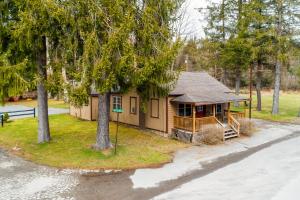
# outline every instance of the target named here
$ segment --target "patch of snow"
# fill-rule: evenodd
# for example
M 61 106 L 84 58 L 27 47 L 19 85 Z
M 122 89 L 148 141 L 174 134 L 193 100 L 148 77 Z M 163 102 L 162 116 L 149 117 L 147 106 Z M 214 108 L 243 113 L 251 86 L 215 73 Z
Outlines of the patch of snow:
M 300 175 L 295 179 L 294 179 L 287 185 L 276 194 L 277 195 L 273 197 L 272 200 L 294 200 L 299 198 L 300 194 L 299 185 L 300 187 Z
M 300 126 L 298 125 L 288 125 L 290 126 L 282 125 L 274 125 L 270 127 L 262 129 L 258 132 L 253 135 L 252 137 L 248 138 L 242 138 L 238 141 L 243 144 L 249 148 L 253 147 L 270 142 L 283 137 L 290 135 L 295 131 L 300 131 Z
M 229 165 L 203 177 L 198 178 L 171 191 L 154 198 L 154 200 L 179 200 L 183 199 L 196 200 L 200 199 L 211 200 L 225 199 L 236 200 L 244 199 L 245 200 L 263 200 L 270 199 L 274 200 L 285 199 L 283 200 L 295 199 L 291 192 L 296 191 L 299 198 L 299 192 L 300 178 L 298 178 L 285 187 L 291 179 L 295 178 L 295 174 L 299 174 L 300 162 L 300 138 L 295 138 L 271 146 L 258 152 L 239 162 Z M 283 186 L 285 188 L 273 199 L 272 199 Z
M 8 162 L 1 162 L 0 164 L 0 168 L 4 169 L 8 169 L 16 166 L 16 163 L 15 163 L 11 161 L 6 161 Z
M 134 174 L 130 177 L 133 184 L 133 188 L 143 188 L 158 187 L 161 182 L 176 179 L 195 170 L 201 169 L 203 164 L 210 163 L 217 159 L 221 157 L 227 156 L 234 153 L 238 153 L 249 149 L 275 140 L 292 134 L 296 131 L 300 131 L 300 125 L 284 125 L 276 123 L 265 123 L 263 128 L 256 133 L 251 137 L 244 137 L 226 141 L 225 143 L 217 146 L 202 145 L 198 147 L 193 147 L 179 151 L 175 154 L 173 162 L 165 165 L 161 168 L 151 169 L 140 169 L 136 170 Z
M 58 184 L 59 180 L 58 178 L 50 177 L 37 177 L 30 182 L 24 185 L 23 189 L 25 194 L 29 195 L 36 194 L 34 193 L 45 191 L 50 187 L 54 186 L 54 185 Z
M 156 187 L 158 186 L 160 182 L 175 179 L 187 173 L 196 169 L 201 169 L 201 165 L 199 163 L 199 156 L 198 151 L 195 151 L 196 147 L 193 147 L 186 150 L 178 151 L 176 154 L 173 162 L 165 165 L 161 168 L 155 169 L 142 169 L 136 170 L 136 172 L 131 176 L 130 177 L 134 185 L 133 188 L 145 188 Z

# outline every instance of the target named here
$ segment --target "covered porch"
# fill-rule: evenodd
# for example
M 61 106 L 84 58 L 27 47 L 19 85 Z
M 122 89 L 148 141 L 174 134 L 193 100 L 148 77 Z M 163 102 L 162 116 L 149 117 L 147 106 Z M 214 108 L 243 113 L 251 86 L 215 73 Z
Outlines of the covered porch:
M 231 110 L 231 102 L 210 104 L 204 104 L 206 105 L 195 103 L 173 103 L 177 111 L 174 117 L 174 128 L 190 132 L 192 134 L 198 133 L 205 125 L 214 124 L 218 126 L 223 129 L 224 133 L 224 140 L 228 138 L 234 137 L 238 137 L 240 134 L 240 126 L 239 119 L 246 117 L 246 101 L 243 101 L 244 103 L 243 111 L 235 111 Z

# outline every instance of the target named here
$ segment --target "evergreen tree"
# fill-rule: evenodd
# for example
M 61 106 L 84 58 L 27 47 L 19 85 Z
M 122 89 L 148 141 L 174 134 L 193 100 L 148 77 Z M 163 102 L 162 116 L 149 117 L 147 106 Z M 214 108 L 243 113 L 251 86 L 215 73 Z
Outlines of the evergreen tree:
M 273 115 L 279 113 L 279 102 L 280 86 L 281 72 L 282 68 L 288 63 L 287 54 L 289 48 L 291 44 L 292 38 L 296 36 L 299 29 L 300 16 L 299 12 L 300 6 L 300 2 L 297 0 L 272 0 L 268 11 L 273 19 L 272 23 L 273 29 L 273 43 L 275 51 L 275 70 L 274 79 L 275 77 L 274 86 L 273 102 L 272 111 Z
M 11 33 L 12 28 L 17 19 L 17 7 L 14 2 L 10 1 L 1 1 L 0 4 L 0 78 L 0 103 L 4 103 L 4 99 L 8 97 L 17 96 L 23 93 L 23 91 L 29 87 L 29 82 L 22 76 L 26 68 L 27 61 L 20 59 L 20 57 L 17 53 L 17 47 L 14 43 Z
M 49 142 L 50 138 L 49 122 L 48 117 L 48 104 L 47 71 L 48 66 L 47 63 L 47 50 L 50 50 L 47 46 L 47 40 L 51 41 L 60 30 L 60 22 L 66 19 L 65 11 L 60 1 L 52 0 L 48 1 L 36 0 L 24 0 L 26 1 L 14 0 L 18 10 L 18 19 L 14 25 L 11 34 L 16 42 L 19 54 L 24 58 L 28 58 L 28 65 L 34 73 L 34 79 L 30 82 L 36 83 L 38 94 L 38 143 Z M 29 72 L 25 72 L 25 74 Z
M 178 51 L 180 43 L 179 41 L 173 42 L 173 36 L 172 23 L 176 20 L 175 16 L 182 3 L 182 0 L 161 0 L 157 1 L 151 0 L 145 0 L 143 1 L 135 1 L 136 8 L 135 15 L 135 21 L 136 25 L 134 31 L 135 57 L 135 64 L 136 66 L 135 71 L 134 84 L 140 97 L 140 110 L 139 117 L 140 127 L 145 127 L 145 119 L 146 103 L 152 96 L 160 97 L 168 95 L 173 83 L 177 76 L 177 73 L 171 70 Z
M 69 85 L 70 100 L 73 104 L 80 106 L 87 103 L 88 97 L 93 89 L 99 93 L 98 98 L 99 102 L 98 113 L 98 122 L 95 149 L 100 150 L 110 148 L 111 144 L 109 136 L 109 124 L 110 94 L 112 89 L 116 89 L 121 92 L 127 89 L 131 82 L 130 78 L 133 73 L 134 61 L 134 54 L 132 41 L 130 39 L 134 24 L 133 17 L 134 6 L 131 1 L 119 0 L 103 0 L 99 1 L 89 0 L 72 0 L 70 4 L 71 17 L 70 20 L 71 38 L 75 40 L 78 45 L 72 47 L 73 51 L 76 55 L 75 62 L 80 64 L 74 66 L 75 70 L 71 70 L 74 74 L 76 85 Z
M 256 107 L 259 112 L 262 108 L 261 101 L 261 93 L 263 74 L 263 70 L 271 66 L 269 57 L 273 54 L 272 46 L 271 31 L 272 29 L 270 25 L 271 19 L 269 15 L 268 10 L 270 4 L 269 0 L 252 0 L 246 5 L 245 10 L 245 22 L 248 28 L 248 39 L 250 40 L 252 52 L 252 63 L 256 68 L 256 83 L 257 101 L 257 105 Z

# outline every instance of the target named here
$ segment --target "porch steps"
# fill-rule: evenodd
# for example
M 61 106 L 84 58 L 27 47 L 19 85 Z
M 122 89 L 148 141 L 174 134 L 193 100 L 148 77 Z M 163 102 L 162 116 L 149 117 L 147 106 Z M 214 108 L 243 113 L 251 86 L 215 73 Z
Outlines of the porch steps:
M 238 133 L 236 132 L 232 129 L 226 129 L 224 132 L 224 140 L 230 139 L 233 138 L 238 137 Z

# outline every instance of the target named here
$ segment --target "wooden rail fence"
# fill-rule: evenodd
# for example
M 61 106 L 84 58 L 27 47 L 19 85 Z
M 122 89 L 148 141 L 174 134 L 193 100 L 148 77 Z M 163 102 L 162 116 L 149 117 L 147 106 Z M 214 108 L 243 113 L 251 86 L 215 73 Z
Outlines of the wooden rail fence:
M 35 108 L 32 109 L 24 110 L 15 111 L 1 112 L 0 111 L 0 115 L 1 125 L 3 128 L 4 124 L 4 115 L 7 113 L 10 118 L 12 117 L 23 116 L 33 115 L 34 119 L 36 116 Z

